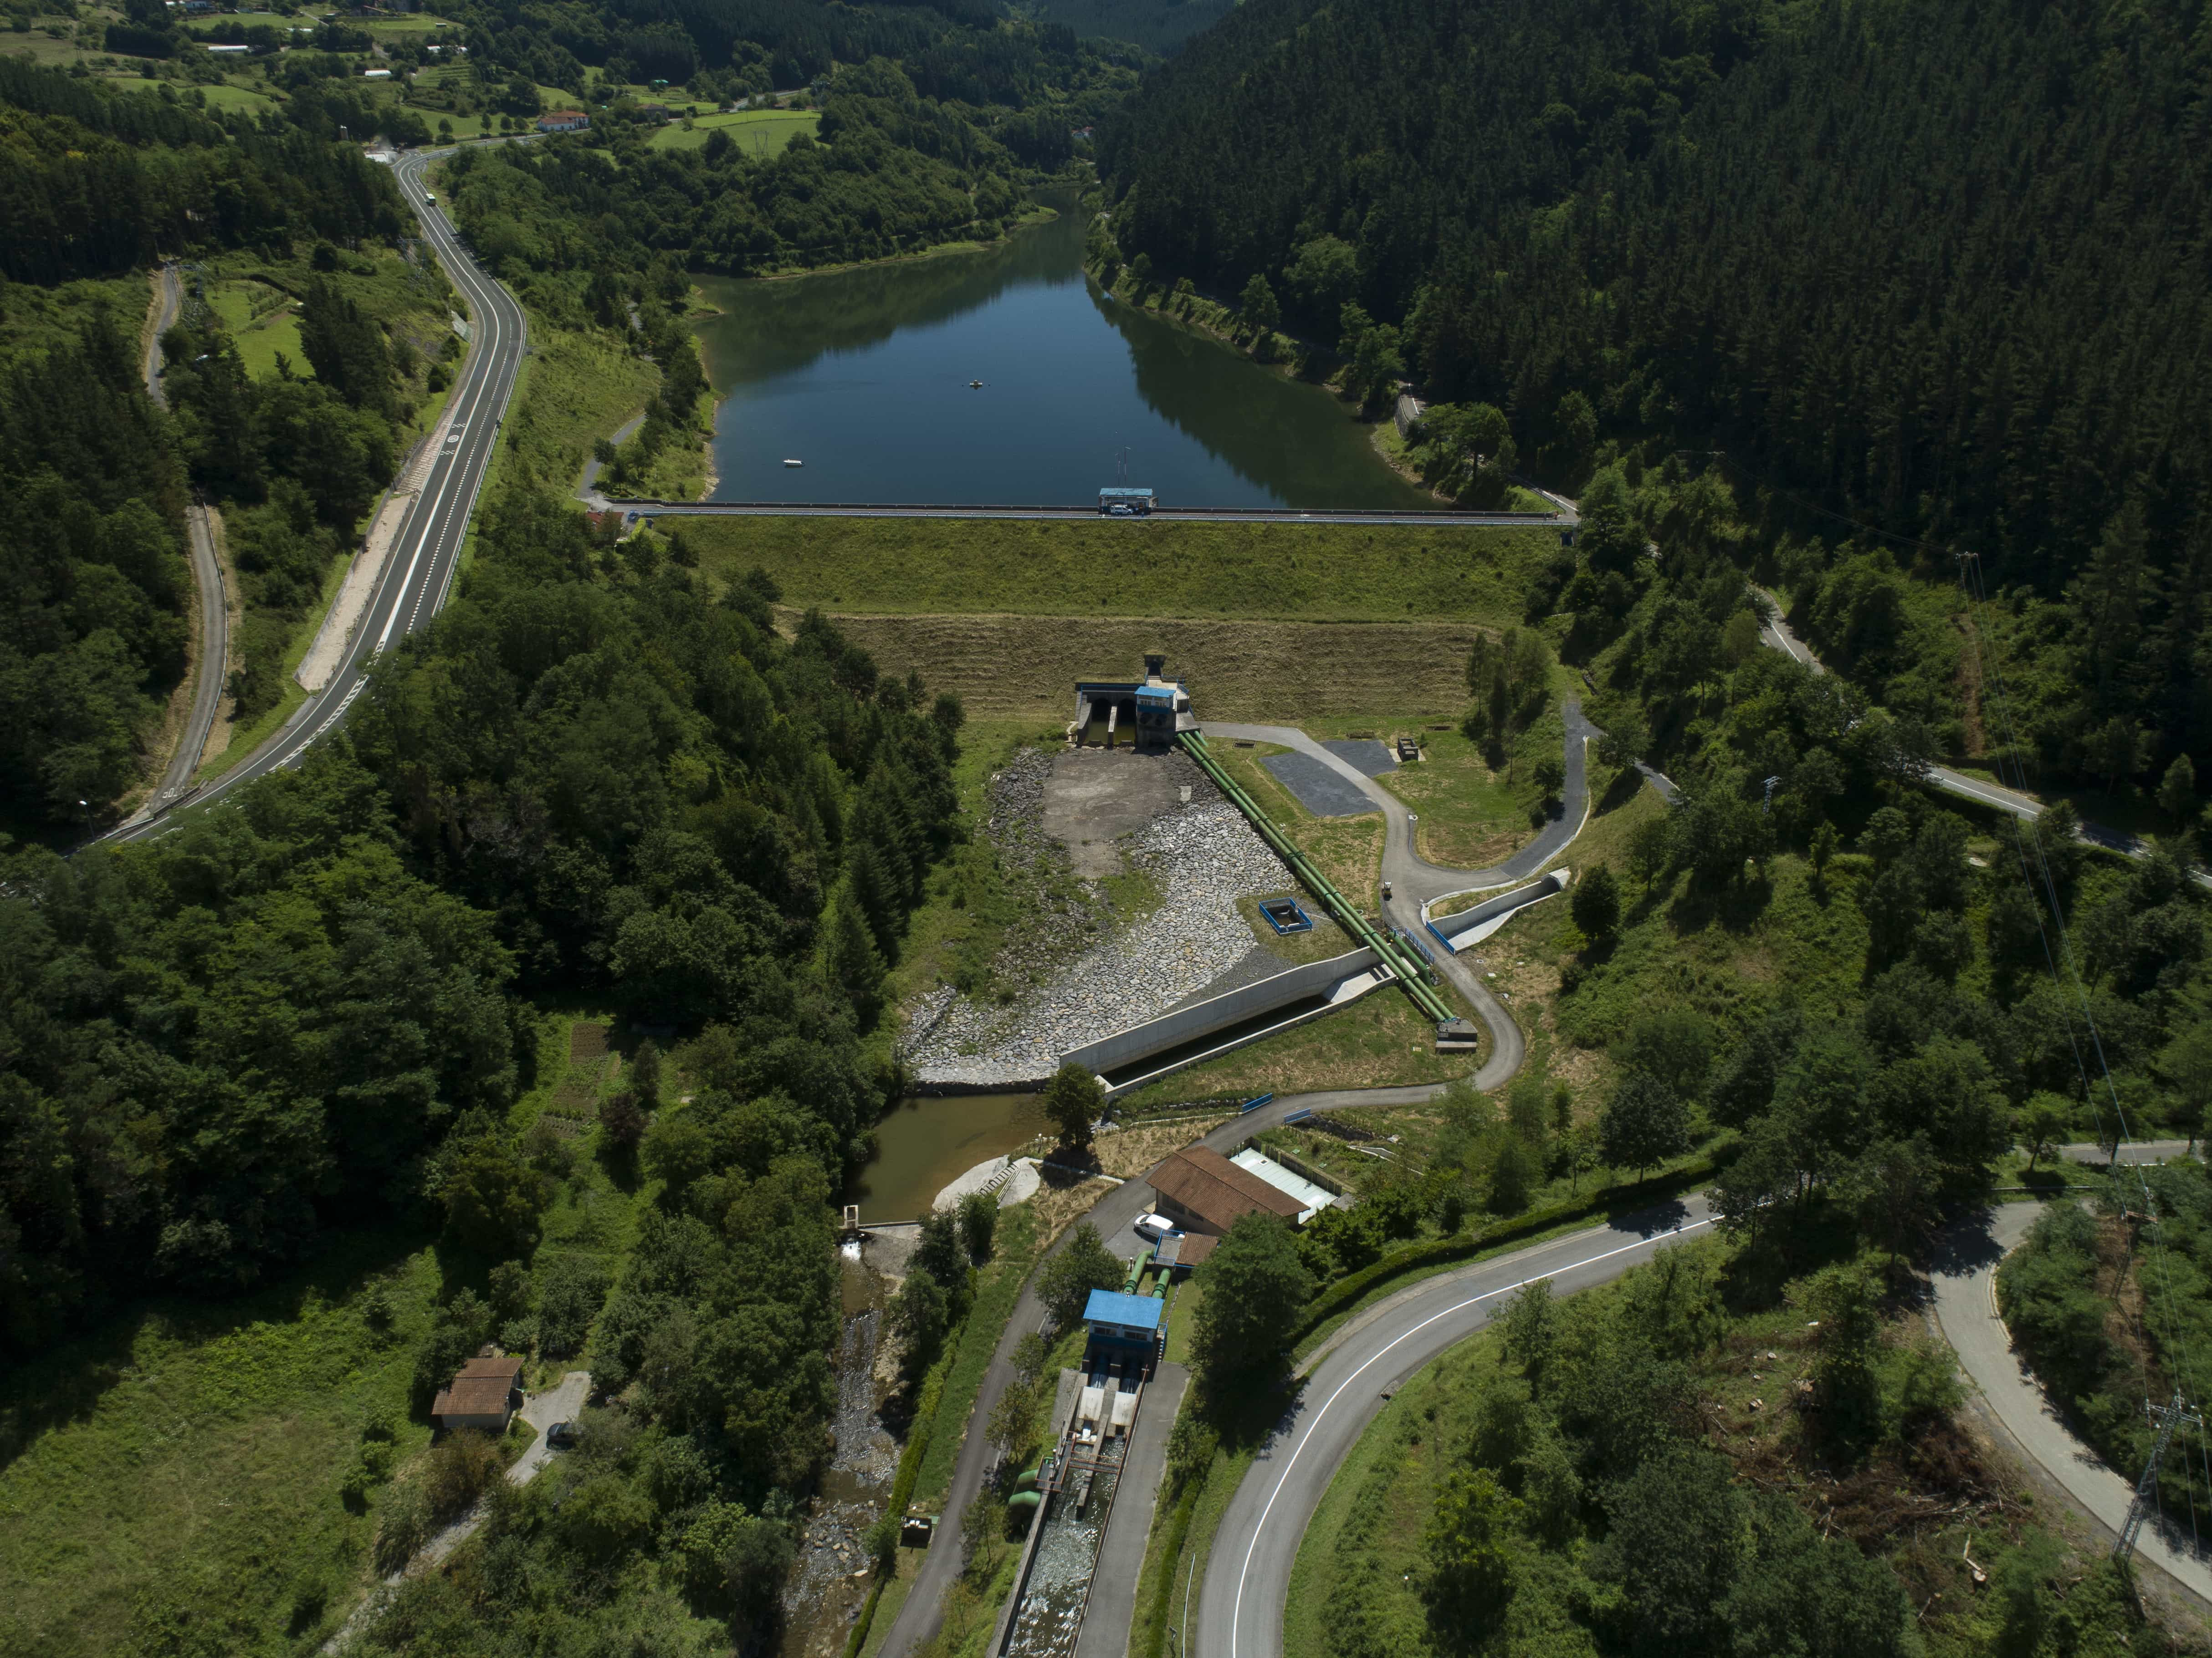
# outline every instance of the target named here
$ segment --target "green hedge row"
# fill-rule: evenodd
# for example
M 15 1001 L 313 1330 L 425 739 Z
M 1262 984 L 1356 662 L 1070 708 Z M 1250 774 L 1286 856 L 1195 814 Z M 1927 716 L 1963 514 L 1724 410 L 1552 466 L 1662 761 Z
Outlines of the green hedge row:
M 879 1576 L 872 1586 L 844 1649 L 843 1658 L 856 1658 L 866 1642 L 883 1590 L 884 1580 Z
M 902 1452 L 884 1516 L 895 1525 L 902 1525 L 933 1433 L 947 1374 L 952 1362 L 964 1324 L 948 1339 L 944 1354 L 925 1376 L 918 1397 L 908 1439 Z M 885 1581 L 878 1574 L 844 1649 L 844 1658 L 855 1658 L 866 1641 Z
M 946 1342 L 944 1353 L 925 1376 L 912 1419 L 912 1430 L 901 1456 L 886 1512 L 896 1521 L 902 1521 L 933 1434 L 947 1374 L 957 1353 L 958 1339 L 963 1331 L 956 1331 Z
M 1428 1266 L 1468 1259 L 1518 1238 L 1540 1233 L 1572 1219 L 1658 1199 L 1711 1178 L 1717 1164 L 1710 1153 L 1679 1169 L 1641 1181 L 1595 1188 L 1589 1197 L 1553 1204 L 1467 1233 L 1414 1245 L 1385 1257 L 1326 1287 L 1310 1304 L 1291 1340 L 1295 1347 L 1328 1321 L 1357 1304 L 1377 1283 Z

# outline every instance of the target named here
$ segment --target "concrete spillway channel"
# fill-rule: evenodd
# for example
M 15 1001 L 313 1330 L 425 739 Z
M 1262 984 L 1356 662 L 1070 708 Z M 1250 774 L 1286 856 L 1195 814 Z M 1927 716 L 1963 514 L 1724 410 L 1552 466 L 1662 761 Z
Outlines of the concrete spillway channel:
M 1106 1078 L 1110 1094 L 1121 1094 L 1172 1072 L 1325 1014 L 1392 981 L 1392 973 L 1371 947 L 1308 963 L 1068 1050 L 1061 1059 Z M 1459 914 L 1430 922 L 1427 930 L 1437 944 L 1457 950 L 1464 935 L 1564 889 L 1563 874 L 1554 872 Z

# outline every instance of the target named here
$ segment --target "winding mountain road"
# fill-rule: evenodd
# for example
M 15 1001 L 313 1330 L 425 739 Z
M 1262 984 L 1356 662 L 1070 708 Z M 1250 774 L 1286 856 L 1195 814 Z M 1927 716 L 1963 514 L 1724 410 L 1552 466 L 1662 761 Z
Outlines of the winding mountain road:
M 1280 1658 L 1291 1573 L 1307 1527 L 1338 1468 L 1399 1384 L 1450 1347 L 1480 1332 L 1523 1284 L 1547 1278 L 1557 1293 L 1568 1294 L 1612 1281 L 1675 1242 L 1704 1234 L 1714 1223 L 1702 1197 L 1645 1209 L 1587 1230 L 1425 1280 L 1378 1305 L 1346 1326 L 1307 1362 L 1304 1388 L 1231 1498 L 1214 1539 L 1194 1619 L 1192 1646 L 1200 1658 Z
M 380 650 L 433 619 L 450 591 L 467 528 L 527 346 L 524 313 L 509 293 L 474 263 L 424 191 L 423 170 L 441 151 L 414 151 L 400 158 L 393 171 L 439 260 L 472 310 L 477 337 L 454 392 L 447 440 L 401 524 L 386 569 L 337 671 L 325 690 L 307 701 L 287 724 L 236 767 L 192 798 L 194 809 L 300 759 L 309 747 L 337 726 L 364 685 L 368 667 Z M 161 812 L 120 826 L 100 840 L 118 843 L 157 835 L 173 827 L 173 812 Z
M 1926 780 L 1938 789 L 2032 822 L 2041 815 L 2046 803 L 2034 796 L 1940 765 L 1929 765 Z M 1761 643 L 1782 651 L 1817 675 L 1828 671 L 1790 627 L 1778 597 L 1755 586 L 1751 591 L 1762 604 Z M 2085 820 L 2080 825 L 2079 840 L 2131 856 L 2147 856 L 2150 846 L 2142 837 Z M 2212 879 L 2199 873 L 2199 884 L 2212 884 Z
M 1016 1376 L 1012 1357 L 1022 1337 L 1042 1327 L 1047 1315 L 1035 1291 L 1039 1272 L 1033 1268 L 996 1346 L 969 1417 L 949 1491 L 938 1519 L 938 1535 L 957 1539 L 969 1505 L 979 1493 L 991 1462 L 991 1445 L 975 1426 L 986 1421 Z M 1295 1111 L 1419 1103 L 1439 1096 L 1446 1084 L 1431 1084 L 1286 1095 L 1221 1124 L 1197 1141 L 1227 1156 L 1254 1133 L 1277 1126 Z M 941 1625 L 945 1599 L 962 1568 L 959 1548 L 933 1547 L 921 1556 L 918 1576 L 885 1636 L 878 1658 L 907 1658 L 930 1641 Z M 1152 1192 L 1141 1177 L 1124 1181 L 1107 1192 L 1078 1219 L 1095 1225 L 1114 1254 L 1126 1260 L 1152 1246 L 1137 1236 L 1131 1224 L 1151 1207 Z M 1352 1329 L 1365 1327 L 1370 1314 L 1335 1339 L 1340 1345 Z M 1553 1246 L 1542 1246 L 1511 1260 L 1540 1254 Z M 1048 1255 L 1065 1247 L 1072 1225 Z M 1634 1259 L 1620 1257 L 1623 1272 Z
M 204 506 L 195 499 L 186 508 L 189 563 L 194 584 L 198 617 L 193 696 L 186 723 L 152 793 L 129 822 L 140 823 L 174 805 L 189 790 L 220 707 L 228 665 L 228 608 L 210 523 Z M 176 323 L 181 313 L 182 285 L 178 266 L 168 263 L 155 274 L 142 372 L 148 397 L 160 407 L 167 407 L 161 376 L 165 365 L 161 336 Z
M 2040 1467 L 2116 1538 L 2123 1526 L 2133 1499 L 2133 1485 L 2079 1440 L 2017 1352 L 1997 1309 L 1994 1276 L 2002 1259 L 2021 1242 L 2046 1206 L 2026 1203 L 2001 1206 L 1963 1221 L 1941 1239 L 1931 1273 L 1934 1321 L 1978 1393 L 1983 1406 L 2022 1458 Z M 2140 1534 L 2136 1552 L 2197 1595 L 2212 1601 L 2212 1558 L 2187 1532 L 2155 1518 Z M 2067 1147 L 2066 1153 L 2078 1161 L 2102 1160 L 2096 1148 Z M 2124 1161 L 2148 1161 L 2159 1146 L 2138 1145 Z
M 141 823 L 176 804 L 190 789 L 220 708 L 227 677 L 228 607 L 224 582 L 215 548 L 212 525 L 205 506 L 196 500 L 186 506 L 186 524 L 198 613 L 193 695 L 187 721 L 154 793 L 131 821 Z

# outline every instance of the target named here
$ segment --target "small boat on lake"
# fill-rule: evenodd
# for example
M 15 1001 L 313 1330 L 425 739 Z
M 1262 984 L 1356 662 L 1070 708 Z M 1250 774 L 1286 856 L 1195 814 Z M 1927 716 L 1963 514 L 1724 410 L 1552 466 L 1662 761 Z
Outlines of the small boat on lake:
M 802 466 L 804 464 L 802 460 L 795 459 L 785 459 L 782 463 L 783 466 L 794 468 Z

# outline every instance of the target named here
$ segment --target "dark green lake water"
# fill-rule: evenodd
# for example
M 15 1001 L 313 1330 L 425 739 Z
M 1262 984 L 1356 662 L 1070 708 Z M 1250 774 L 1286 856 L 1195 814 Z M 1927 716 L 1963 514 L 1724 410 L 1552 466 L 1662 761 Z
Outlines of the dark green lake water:
M 1019 1149 L 1047 1127 L 1039 1093 L 910 1097 L 903 1100 L 876 1127 L 876 1156 L 849 1178 L 842 1201 L 860 1205 L 863 1223 L 915 1220 L 930 1214 L 939 1192 L 976 1164 Z
M 719 500 L 1085 505 L 1116 477 L 1116 452 L 1129 450 L 1129 483 L 1155 488 L 1164 506 L 1395 507 L 1436 506 L 1373 453 L 1369 432 L 1327 391 L 1289 381 L 1213 341 L 1107 298 L 1080 269 L 1084 222 L 1073 210 L 999 248 L 783 281 L 702 280 L 725 314 L 699 325 L 706 362 L 722 403 L 714 443 Z

